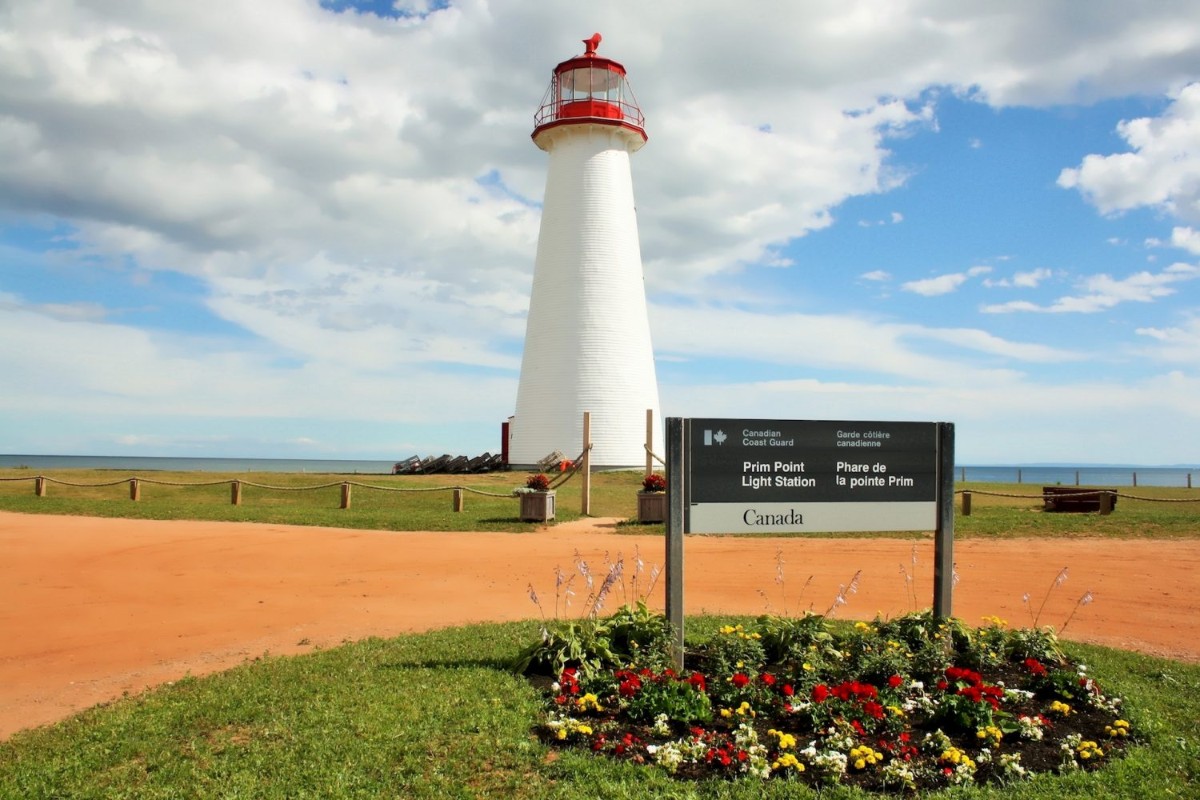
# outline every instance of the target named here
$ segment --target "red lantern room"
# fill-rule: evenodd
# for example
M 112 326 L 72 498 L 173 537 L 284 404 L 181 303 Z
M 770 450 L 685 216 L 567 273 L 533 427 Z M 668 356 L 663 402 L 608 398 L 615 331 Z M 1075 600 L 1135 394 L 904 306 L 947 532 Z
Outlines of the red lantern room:
M 535 129 L 532 135 L 535 142 L 543 131 L 563 125 L 586 123 L 616 126 L 636 133 L 641 138 L 634 150 L 648 139 L 644 129 L 644 118 L 626 78 L 626 70 L 620 63 L 596 55 L 596 50 L 602 38 L 597 32 L 591 38 L 583 40 L 586 50 L 584 54 L 560 63 L 555 67 L 552 80 L 535 117 Z

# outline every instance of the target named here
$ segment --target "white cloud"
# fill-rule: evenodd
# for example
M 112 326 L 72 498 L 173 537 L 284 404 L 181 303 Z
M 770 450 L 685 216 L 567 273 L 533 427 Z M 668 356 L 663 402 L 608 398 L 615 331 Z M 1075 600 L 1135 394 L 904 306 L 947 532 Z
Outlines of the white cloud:
M 990 288 L 1036 288 L 1045 280 L 1052 276 L 1052 271 L 1046 268 L 1038 268 L 1031 271 L 1014 273 L 1011 278 L 987 279 L 983 281 L 984 285 Z
M 1079 282 L 1084 294 L 1059 298 L 1049 305 L 1041 306 L 1030 302 L 1020 301 L 984 306 L 981 310 L 987 313 L 1004 313 L 1018 311 L 1031 311 L 1053 313 L 1093 313 L 1106 310 L 1125 302 L 1147 303 L 1175 294 L 1174 284 L 1200 277 L 1200 267 L 1177 262 L 1158 273 L 1140 272 L 1123 279 L 1115 279 L 1105 274 L 1090 276 Z
M 1183 249 L 1193 254 L 1200 255 L 1200 230 L 1189 227 L 1175 227 L 1172 231 L 1172 237 L 1171 242 L 1173 246 Z
M 1020 2 L 980 11 L 949 0 L 749 7 L 732 16 L 717 2 L 589 5 L 584 29 L 577 4 L 404 1 L 401 20 L 329 10 L 302 0 L 153 4 L 44 0 L 7 7 L 0 42 L 0 207 L 6 225 L 53 222 L 61 248 L 45 260 L 88 267 L 105 280 L 105 300 L 34 303 L 11 294 L 0 308 L 3 340 L 33 343 L 0 358 L 6 381 L 3 408 L 181 418 L 290 415 L 339 420 L 352 396 L 357 416 L 384 421 L 500 420 L 511 411 L 547 159 L 528 140 L 533 112 L 555 61 L 579 53 L 581 36 L 603 30 L 602 53 L 623 60 L 647 115 L 650 143 L 632 159 L 647 285 L 652 296 L 701 297 L 749 266 L 795 270 L 786 243 L 832 225 L 839 204 L 901 187 L 910 175 L 889 150 L 897 137 L 935 130 L 938 92 L 994 105 L 1070 103 L 1162 91 L 1194 78 L 1200 39 L 1183 21 L 1196 19 L 1187 1 L 1092 9 L 1084 27 L 1070 4 Z M 656 303 L 663 358 L 702 359 L 761 352 L 769 362 L 927 381 L 961 366 L 964 381 L 1007 386 L 1026 365 L 1053 361 L 1060 352 L 962 325 L 942 330 L 841 316 L 775 314 L 797 297 L 780 291 L 768 310 L 673 313 Z M 1155 204 L 1185 220 L 1196 191 L 1162 166 L 1177 155 L 1192 170 L 1197 96 L 1193 85 L 1161 117 L 1122 127 L 1136 163 L 1085 161 L 1074 181 L 1105 210 Z M 186 274 L 213 313 L 243 334 L 236 340 L 150 330 L 123 323 L 119 284 L 144 282 L 159 271 Z M 1188 276 L 1168 268 L 1159 281 L 1085 285 L 1081 298 L 1154 299 Z M 929 296 L 951 292 L 988 269 L 980 268 L 905 284 L 906 290 Z M 847 395 L 929 398 L 924 390 L 848 386 Z M 182 435 L 122 426 L 126 442 L 182 441 Z M 929 345 L 975 354 L 987 362 L 975 367 L 927 351 Z M 1046 277 L 1038 271 L 1014 275 L 1012 285 L 1034 289 Z M 1177 229 L 1175 246 L 1196 252 L 1192 227 Z M 749 286 L 721 295 L 727 303 L 762 293 Z M 737 350 L 716 335 L 733 324 Z M 893 275 L 873 269 L 862 280 L 889 282 Z
M 901 289 L 917 294 L 928 297 L 944 295 L 954 292 L 967 282 L 970 278 L 989 273 L 993 268 L 986 266 L 975 266 L 964 272 L 945 274 L 932 278 L 909 281 L 901 284 Z
M 1064 188 L 1076 188 L 1103 213 L 1110 214 L 1141 207 L 1158 208 L 1177 218 L 1190 223 L 1200 222 L 1200 152 L 1195 145 L 1200 139 L 1200 82 L 1185 87 L 1174 96 L 1172 104 L 1160 116 L 1124 121 L 1116 129 L 1132 151 L 1106 156 L 1088 154 L 1078 168 L 1063 169 L 1057 183 Z
M 1008 362 L 1049 363 L 1080 359 L 1079 354 L 1043 345 L 1008 341 L 981 330 L 942 328 L 878 321 L 855 316 L 828 314 L 769 314 L 756 311 L 708 306 L 688 308 L 655 306 L 651 315 L 656 350 L 673 358 L 695 360 L 733 358 L 741 362 L 780 365 L 811 370 L 850 370 L 857 374 L 900 377 L 926 384 L 964 381 L 987 385 L 1014 372 Z M 930 340 L 958 349 L 953 355 L 930 355 L 919 344 Z M 1003 358 L 982 359 L 980 355 Z
M 1179 326 L 1163 328 L 1152 327 L 1138 328 L 1135 333 L 1154 340 L 1154 345 L 1139 349 L 1142 355 L 1167 363 L 1178 363 L 1193 369 L 1200 361 L 1200 316 L 1193 316 Z

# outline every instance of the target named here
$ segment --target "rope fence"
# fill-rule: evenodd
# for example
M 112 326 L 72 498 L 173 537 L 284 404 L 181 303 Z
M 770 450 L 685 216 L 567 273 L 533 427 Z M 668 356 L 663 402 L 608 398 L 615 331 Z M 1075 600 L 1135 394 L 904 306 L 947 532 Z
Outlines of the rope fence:
M 646 453 L 652 458 L 661 464 L 665 468 L 667 465 L 665 461 L 662 457 L 655 453 L 651 450 L 649 444 L 644 444 L 643 446 Z
M 591 451 L 593 445 L 589 444 L 580 454 L 577 458 L 570 462 L 572 465 L 570 469 L 563 473 L 552 481 L 549 488 L 554 490 L 568 482 L 573 477 L 581 471 L 584 465 L 584 458 L 587 453 Z
M 956 490 L 955 495 L 978 495 L 1022 499 L 1039 499 L 1060 498 L 1064 499 L 1088 497 L 1094 497 L 1103 495 L 1147 502 L 1184 503 L 1200 502 L 1200 496 L 1193 498 L 1157 498 L 1128 494 L 1114 490 L 1074 490 L 1069 492 L 1043 493 L 1039 494 L 1019 493 L 1008 493 L 971 489 L 973 490 Z
M 172 481 L 134 476 L 111 481 L 93 482 L 70 481 L 43 475 L 36 476 L 0 477 L 0 482 L 13 482 L 28 481 L 33 482 L 36 496 L 46 497 L 46 487 L 51 484 L 75 488 L 105 488 L 127 484 L 130 488 L 130 500 L 140 500 L 140 489 L 143 484 L 182 488 L 195 488 L 228 485 L 231 490 L 231 504 L 241 505 L 242 489 L 246 487 L 270 491 L 291 492 L 317 491 L 340 487 L 342 491 L 341 508 L 350 508 L 353 487 L 371 491 L 401 493 L 454 492 L 454 511 L 463 511 L 463 495 L 468 494 L 501 499 L 516 499 L 514 492 L 498 493 L 467 486 L 408 487 L 384 486 L 356 481 L 336 481 L 304 486 L 275 485 L 237 479 L 225 479 L 210 481 Z M 561 485 L 578 471 L 577 467 L 555 485 Z

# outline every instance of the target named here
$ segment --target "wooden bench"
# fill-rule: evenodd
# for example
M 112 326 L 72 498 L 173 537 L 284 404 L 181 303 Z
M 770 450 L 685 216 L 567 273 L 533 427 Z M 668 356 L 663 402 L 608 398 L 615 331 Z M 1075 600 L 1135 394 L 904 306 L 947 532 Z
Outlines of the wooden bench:
M 1044 486 L 1042 490 L 1044 499 L 1044 512 L 1067 512 L 1080 513 L 1097 512 L 1107 515 L 1115 508 L 1117 499 L 1115 491 L 1107 489 L 1086 489 L 1078 487 Z

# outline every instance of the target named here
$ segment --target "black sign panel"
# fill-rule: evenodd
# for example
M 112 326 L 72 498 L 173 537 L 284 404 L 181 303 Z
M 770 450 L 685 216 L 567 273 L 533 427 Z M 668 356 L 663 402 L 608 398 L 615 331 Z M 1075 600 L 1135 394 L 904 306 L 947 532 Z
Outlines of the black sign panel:
M 689 520 L 697 524 L 692 531 L 770 530 L 894 530 L 932 529 L 938 485 L 937 423 L 903 422 L 706 419 L 686 419 Z

